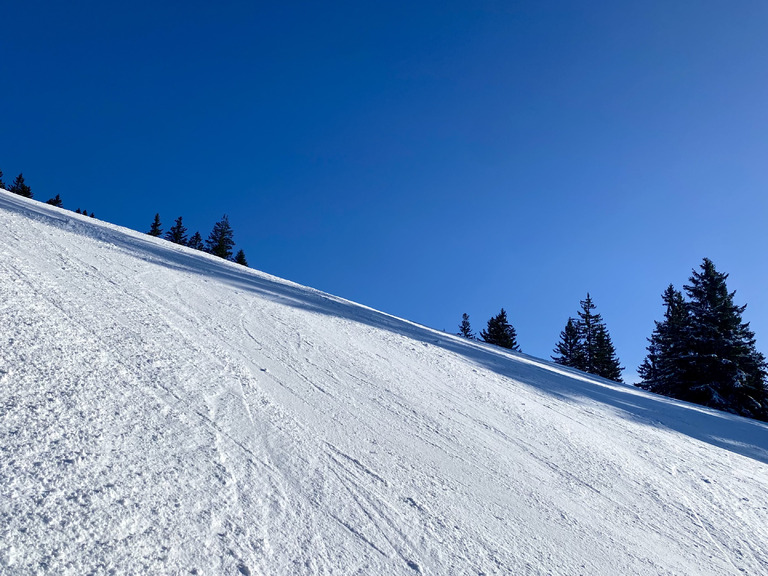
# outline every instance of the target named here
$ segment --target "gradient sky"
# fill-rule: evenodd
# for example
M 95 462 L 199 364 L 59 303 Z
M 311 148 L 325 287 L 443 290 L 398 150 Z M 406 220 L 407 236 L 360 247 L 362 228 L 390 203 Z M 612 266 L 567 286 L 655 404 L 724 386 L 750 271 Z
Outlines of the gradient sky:
M 680 288 L 705 255 L 730 276 L 729 283 L 757 335 L 759 349 L 768 354 L 768 4 L 762 1 L 527 2 L 130 2 L 26 2 L 4 4 L 0 40 L 0 165 L 7 183 L 22 171 L 38 200 L 61 194 L 65 207 L 89 209 L 101 219 L 145 231 L 158 211 L 167 229 L 180 214 L 189 228 L 205 235 L 226 212 L 251 266 L 452 333 L 466 311 L 477 331 L 505 306 L 524 352 L 548 358 L 561 330 L 590 290 L 632 381 L 654 323 L 663 313 L 660 294 L 670 282 Z

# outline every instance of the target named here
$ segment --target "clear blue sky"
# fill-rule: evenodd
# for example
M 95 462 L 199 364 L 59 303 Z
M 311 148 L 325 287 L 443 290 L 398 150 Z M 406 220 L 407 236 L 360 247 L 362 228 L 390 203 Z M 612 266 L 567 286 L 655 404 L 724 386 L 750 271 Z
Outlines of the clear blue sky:
M 705 255 L 727 273 L 764 352 L 768 350 L 768 5 L 764 1 L 642 2 L 247 2 L 26 2 L 5 3 L 0 41 L 0 166 L 8 183 L 21 170 L 40 201 L 61 193 L 66 208 L 86 208 L 105 220 L 145 231 L 158 211 L 167 229 L 177 215 L 205 237 L 216 220 L 226 212 L 253 267 L 440 329 L 455 332 L 462 313 L 467 311 L 476 330 L 505 306 L 525 352 L 548 358 L 566 321 L 589 290 L 608 326 L 630 380 L 644 355 L 645 339 L 662 313 L 660 294 L 670 281 L 680 288 Z

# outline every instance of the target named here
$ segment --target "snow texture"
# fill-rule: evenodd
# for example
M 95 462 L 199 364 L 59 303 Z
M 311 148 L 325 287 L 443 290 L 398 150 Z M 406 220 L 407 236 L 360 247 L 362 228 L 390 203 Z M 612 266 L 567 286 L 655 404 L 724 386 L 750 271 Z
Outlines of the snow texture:
M 405 575 L 549 574 L 554 575 L 768 575 L 768 428 L 765 424 L 667 399 L 529 357 L 449 335 L 155 238 L 0 191 L 0 574 Z

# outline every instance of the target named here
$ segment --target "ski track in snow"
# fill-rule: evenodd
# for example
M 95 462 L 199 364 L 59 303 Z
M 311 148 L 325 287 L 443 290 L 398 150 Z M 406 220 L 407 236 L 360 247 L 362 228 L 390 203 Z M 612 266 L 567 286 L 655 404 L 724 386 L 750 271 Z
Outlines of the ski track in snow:
M 0 574 L 343 574 L 768 575 L 768 426 L 685 404 L 425 328 L 349 302 L 153 238 L 0 192 L 0 217 L 5 235 L 0 247 Z

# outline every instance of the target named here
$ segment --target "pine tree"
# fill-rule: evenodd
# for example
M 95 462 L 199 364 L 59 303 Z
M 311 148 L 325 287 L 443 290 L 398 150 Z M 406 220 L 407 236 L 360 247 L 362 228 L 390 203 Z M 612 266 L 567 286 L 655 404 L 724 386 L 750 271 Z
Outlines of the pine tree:
M 516 332 L 513 326 L 508 322 L 506 312 L 503 307 L 498 315 L 488 320 L 487 326 L 486 330 L 481 331 L 481 336 L 485 342 L 516 351 L 521 351 L 516 339 Z
M 711 260 L 704 258 L 700 272 L 694 271 L 684 288 L 689 299 L 687 307 L 690 315 L 690 322 L 685 341 L 687 354 L 681 359 L 682 368 L 680 376 L 685 386 L 684 399 L 707 406 L 754 418 L 768 419 L 768 388 L 766 384 L 767 366 L 764 356 L 756 350 L 754 334 L 741 317 L 747 305 L 738 306 L 733 303 L 734 292 L 728 292 L 726 281 L 728 274 L 717 272 Z
M 157 237 L 161 236 L 162 232 L 162 227 L 159 215 L 159 213 L 156 213 L 154 220 L 148 233 L 151 236 Z
M 592 374 L 621 382 L 621 367 L 609 334 L 600 314 L 594 313 L 595 306 L 588 292 L 586 299 L 580 301 L 581 309 L 578 313 L 578 319 L 576 323 L 581 354 L 578 362 L 574 367 Z
M 58 194 L 53 198 L 49 199 L 46 203 L 53 206 L 58 207 L 62 207 L 63 203 L 61 199 L 59 194 Z
M 187 245 L 187 238 L 186 234 L 187 230 L 183 225 L 181 216 L 176 219 L 175 223 L 165 235 L 165 239 L 178 244 Z
M 230 259 L 232 256 L 232 249 L 234 245 L 233 236 L 233 231 L 227 217 L 226 213 L 220 221 L 215 224 L 206 242 L 207 251 L 214 255 L 218 256 L 225 259 Z
M 564 330 L 560 334 L 560 340 L 553 351 L 558 355 L 551 358 L 559 364 L 583 370 L 584 362 L 584 355 L 578 327 L 573 318 L 569 318 Z
M 642 381 L 638 386 L 649 391 L 673 397 L 681 397 L 684 393 L 681 388 L 682 382 L 680 378 L 683 358 L 687 354 L 685 343 L 686 335 L 689 329 L 689 312 L 681 292 L 677 290 L 670 284 L 661 296 L 665 307 L 664 319 L 660 322 L 656 321 L 654 330 L 649 340 L 648 353 L 638 371 Z
M 7 190 L 18 195 L 28 198 L 32 198 L 33 197 L 30 186 L 26 185 L 22 173 L 20 173 L 16 178 L 13 183 Z
M 462 336 L 471 340 L 475 340 L 477 339 L 472 330 L 469 319 L 469 315 L 463 312 L 462 316 L 462 320 L 459 326 L 459 331 L 456 335 Z
M 235 256 L 234 261 L 234 262 L 244 266 L 248 267 L 248 264 L 243 250 L 241 249 L 240 249 Z
M 595 340 L 596 348 L 594 356 L 594 374 L 618 382 L 623 382 L 621 375 L 623 368 L 617 355 L 609 334 L 604 324 L 600 324 L 596 329 Z
M 75 212 L 78 214 L 82 214 L 82 213 L 79 207 L 78 207 Z
M 3 177 L 3 173 L 1 169 L 0 172 L 0 188 L 5 189 L 7 189 L 5 184 L 2 179 Z
M 89 216 L 92 218 L 95 218 L 95 216 L 94 212 L 91 212 Z
M 189 240 L 187 244 L 188 247 L 198 250 L 204 250 L 204 246 L 202 238 L 199 232 L 200 231 L 196 231 Z

